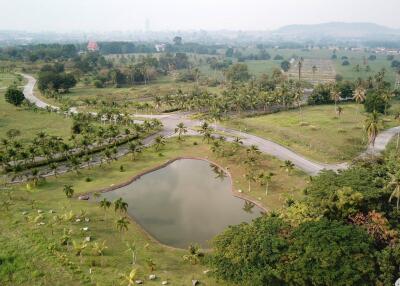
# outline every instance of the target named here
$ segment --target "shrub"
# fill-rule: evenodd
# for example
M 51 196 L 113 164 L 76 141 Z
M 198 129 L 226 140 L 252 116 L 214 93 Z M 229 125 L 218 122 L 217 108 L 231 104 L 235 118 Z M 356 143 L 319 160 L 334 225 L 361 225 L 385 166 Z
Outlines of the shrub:
M 364 107 L 366 112 L 371 113 L 375 111 L 379 113 L 384 113 L 385 111 L 385 105 L 387 109 L 388 107 L 389 109 L 390 105 L 386 103 L 384 99 L 376 92 L 374 91 L 370 91 L 372 92 L 368 92 L 366 98 L 364 102 Z
M 24 100 L 25 98 L 23 92 L 15 86 L 9 86 L 5 94 L 5 99 L 7 102 L 16 106 L 20 106 Z

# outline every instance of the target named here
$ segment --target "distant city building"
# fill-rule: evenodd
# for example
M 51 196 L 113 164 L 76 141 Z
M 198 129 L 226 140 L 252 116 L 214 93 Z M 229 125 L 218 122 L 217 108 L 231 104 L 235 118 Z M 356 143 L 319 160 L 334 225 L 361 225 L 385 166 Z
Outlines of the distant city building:
M 162 43 L 163 44 L 157 44 L 156 43 L 155 48 L 157 52 L 164 52 L 166 47 L 166 44 Z
M 89 41 L 87 46 L 87 50 L 91 52 L 94 52 L 99 50 L 99 48 L 98 44 L 94 41 Z

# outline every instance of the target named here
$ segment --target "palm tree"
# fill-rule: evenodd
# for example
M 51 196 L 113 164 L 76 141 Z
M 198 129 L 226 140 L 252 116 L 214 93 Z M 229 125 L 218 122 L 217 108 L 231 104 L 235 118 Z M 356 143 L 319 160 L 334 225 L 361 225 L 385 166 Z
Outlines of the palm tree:
M 120 217 L 116 222 L 116 228 L 121 232 L 125 230 L 126 231 L 128 230 L 129 220 L 125 217 Z
M 111 206 L 111 202 L 105 198 L 102 198 L 104 199 L 99 202 L 100 207 L 104 209 L 105 213 L 105 217 L 106 215 L 107 208 L 108 210 Z
M 292 170 L 293 170 L 295 166 L 293 162 L 289 160 L 285 160 L 283 165 L 279 166 L 284 169 L 285 169 L 286 172 L 290 174 Z
M 121 277 L 126 284 L 127 282 L 127 286 L 131 286 L 135 285 L 135 282 L 137 274 L 137 269 L 135 268 L 133 268 L 127 275 L 123 274 L 122 273 Z
M 315 65 L 313 65 L 312 67 L 313 81 L 315 85 L 315 75 L 317 70 L 317 66 Z
M 165 137 L 163 135 L 159 135 L 154 139 L 155 144 L 155 148 L 157 152 L 162 146 L 164 146 L 166 144 Z
M 152 273 L 156 268 L 156 265 L 154 261 L 150 258 L 149 257 L 146 261 L 146 263 Z
M 93 250 L 94 254 L 99 256 L 103 256 L 105 249 L 109 248 L 106 245 L 106 241 L 101 241 L 103 242 L 95 242 L 93 246 Z
M 115 212 L 120 211 L 121 213 L 125 213 L 127 212 L 128 204 L 129 203 L 124 202 L 122 198 L 120 198 L 115 201 L 114 202 L 114 210 Z
M 131 141 L 128 146 L 129 151 L 132 155 L 132 160 L 135 160 L 136 156 L 142 151 L 142 145 L 141 141 Z
M 303 62 L 304 60 L 301 56 L 300 59 L 298 61 L 298 80 L 300 83 L 301 79 L 301 73 L 303 65 Z
M 391 99 L 393 96 L 394 95 L 390 92 L 386 90 L 384 92 L 383 90 L 382 96 L 381 94 L 383 101 L 384 99 L 385 104 L 384 109 L 384 114 L 387 115 L 387 110 L 389 106 L 389 103 Z
M 132 265 L 133 267 L 136 263 L 136 245 L 133 241 L 133 243 L 129 243 L 127 242 L 126 244 L 127 248 L 127 252 L 130 252 L 132 257 Z
M 87 243 L 84 241 L 81 243 L 78 242 L 73 240 L 72 242 L 74 251 L 75 251 L 75 255 L 78 256 L 82 256 L 84 250 L 87 246 Z
M 178 133 L 178 140 L 181 140 L 181 136 L 182 134 L 186 134 L 188 131 L 187 127 L 185 126 L 183 122 L 181 122 L 176 126 L 175 131 L 175 133 Z
M 244 205 L 242 209 L 246 212 L 249 213 L 253 213 L 253 209 L 255 205 L 253 202 L 245 200 L 244 203 Z
M 68 197 L 66 198 L 70 198 L 72 197 L 74 193 L 74 189 L 73 189 L 72 185 L 70 185 L 66 184 L 65 186 L 64 184 L 63 190 L 65 194 Z
M 236 152 L 241 145 L 243 145 L 243 142 L 241 138 L 239 137 L 235 137 L 233 141 L 233 144 L 234 148 L 233 152 Z
M 266 197 L 268 194 L 268 190 L 269 184 L 272 180 L 272 178 L 275 174 L 271 172 L 267 173 L 264 172 L 260 174 L 258 178 L 260 182 L 261 185 L 265 185 L 266 189 L 265 190 Z
M 252 169 L 249 169 L 247 173 L 245 175 L 246 179 L 248 182 L 248 191 L 251 192 L 251 183 L 255 181 L 256 179 L 254 172 Z
M 53 173 L 56 178 L 58 173 L 57 172 L 58 165 L 55 163 L 51 163 L 49 166 L 49 167 L 53 172 Z
M 389 199 L 389 204 L 393 198 L 396 197 L 397 200 L 396 209 L 399 210 L 400 194 L 400 171 L 399 171 L 395 174 L 389 174 L 391 178 L 386 187 L 389 189 L 393 189 Z
M 368 138 L 368 143 L 373 145 L 374 147 L 376 137 L 377 137 L 379 130 L 379 116 L 377 112 L 375 111 L 369 115 L 365 122 L 365 130 L 367 134 Z
M 335 105 L 335 112 L 337 113 L 338 111 L 337 106 L 337 102 L 340 101 L 341 97 L 341 92 L 334 88 L 332 88 L 330 92 L 331 99 L 334 101 Z
M 366 92 L 364 88 L 360 86 L 356 88 L 353 93 L 353 100 L 354 100 L 359 104 L 365 101 L 366 97 Z

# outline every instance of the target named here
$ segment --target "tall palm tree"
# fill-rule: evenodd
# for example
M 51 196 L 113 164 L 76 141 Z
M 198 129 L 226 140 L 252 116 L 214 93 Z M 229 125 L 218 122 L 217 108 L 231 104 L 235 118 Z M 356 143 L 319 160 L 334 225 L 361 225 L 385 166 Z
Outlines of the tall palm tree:
M 108 210 L 111 206 L 111 202 L 105 198 L 102 198 L 104 199 L 100 201 L 99 204 L 102 209 L 103 207 L 105 214 L 104 212 L 105 217 L 106 215 L 107 208 Z
M 298 80 L 300 83 L 301 79 L 301 74 L 304 60 L 301 56 L 300 59 L 298 61 Z
M 182 134 L 186 134 L 188 131 L 187 127 L 185 126 L 183 122 L 181 122 L 176 126 L 175 131 L 175 133 L 178 133 L 178 140 L 181 140 L 181 136 Z
M 126 217 L 120 217 L 116 222 L 116 227 L 120 232 L 125 231 L 129 230 L 128 229 L 129 221 Z
M 335 105 L 335 112 L 338 113 L 337 104 L 338 100 L 339 102 L 341 98 L 341 92 L 336 89 L 337 88 L 332 88 L 330 92 L 331 99 L 334 101 Z
M 135 243 L 134 242 L 130 243 L 127 242 L 126 244 L 127 248 L 127 252 L 131 253 L 132 259 L 132 265 L 133 267 L 136 263 L 136 254 L 137 248 Z
M 154 143 L 156 151 L 157 151 L 163 146 L 166 144 L 165 137 L 163 135 L 159 135 L 154 139 Z
M 366 92 L 364 88 L 360 86 L 356 88 L 353 93 L 353 100 L 354 100 L 359 104 L 365 101 L 366 97 Z
M 393 190 L 390 196 L 389 201 L 390 202 L 395 196 L 397 200 L 396 207 L 396 209 L 399 210 L 400 194 L 400 171 L 399 171 L 395 174 L 389 174 L 391 178 L 386 187 Z
M 313 65 L 312 67 L 313 81 L 315 85 L 315 75 L 317 70 L 317 66 L 315 65 Z
M 375 144 L 375 141 L 379 131 L 379 116 L 377 112 L 375 111 L 369 115 L 365 122 L 365 130 L 367 134 L 368 138 L 368 143 L 373 145 L 372 146 L 376 145 Z
M 258 179 L 260 182 L 260 184 L 265 186 L 265 193 L 267 197 L 268 193 L 269 184 L 272 180 L 272 178 L 275 174 L 271 172 L 268 173 L 264 172 L 259 175 Z

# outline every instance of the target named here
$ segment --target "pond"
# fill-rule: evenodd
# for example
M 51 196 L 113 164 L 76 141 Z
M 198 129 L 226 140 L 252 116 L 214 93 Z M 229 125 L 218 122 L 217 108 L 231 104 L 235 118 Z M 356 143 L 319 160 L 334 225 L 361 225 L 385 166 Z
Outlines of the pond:
M 220 233 L 230 225 L 234 225 L 244 222 L 248 222 L 261 215 L 262 209 L 247 201 L 233 196 L 231 189 L 231 179 L 222 170 L 206 161 L 194 159 L 179 159 L 159 169 L 146 174 L 142 176 L 127 186 L 108 192 L 102 193 L 100 199 L 105 198 L 111 201 L 121 198 L 129 204 L 128 213 L 137 222 L 151 235 L 163 244 L 179 248 L 186 248 L 192 243 L 196 243 L 205 248 L 210 248 L 209 241 L 216 235 Z

